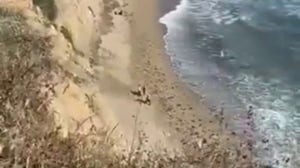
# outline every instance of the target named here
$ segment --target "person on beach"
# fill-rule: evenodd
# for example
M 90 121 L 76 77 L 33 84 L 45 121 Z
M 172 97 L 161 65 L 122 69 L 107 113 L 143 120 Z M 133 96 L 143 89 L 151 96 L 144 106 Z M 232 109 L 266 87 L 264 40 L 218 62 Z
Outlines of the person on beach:
M 141 95 L 146 95 L 146 88 L 143 84 L 143 86 L 141 86 L 137 89 L 141 92 Z
M 151 101 L 150 96 L 151 95 L 147 94 L 146 93 L 144 101 L 146 103 L 144 104 L 151 105 Z
M 150 95 L 151 94 L 147 93 L 146 88 L 144 85 L 138 85 L 138 89 L 136 90 L 132 90 L 130 91 L 131 93 L 132 94 L 138 98 L 134 99 L 138 102 L 143 103 L 141 104 L 151 105 L 151 100 Z
M 220 110 L 220 114 L 219 123 L 221 127 L 222 127 L 224 119 L 225 119 L 224 114 L 224 109 L 222 106 Z
M 141 94 L 144 92 L 141 90 L 143 90 L 141 85 L 138 85 L 138 89 L 136 90 L 132 90 L 129 92 L 135 96 L 140 97 L 144 94 Z
M 146 91 L 146 87 L 144 86 L 142 86 L 141 89 L 142 97 L 142 101 L 144 104 L 151 105 L 151 103 L 150 94 Z
M 247 117 L 248 119 L 252 118 L 253 114 L 253 106 L 250 105 L 248 110 L 247 113 Z

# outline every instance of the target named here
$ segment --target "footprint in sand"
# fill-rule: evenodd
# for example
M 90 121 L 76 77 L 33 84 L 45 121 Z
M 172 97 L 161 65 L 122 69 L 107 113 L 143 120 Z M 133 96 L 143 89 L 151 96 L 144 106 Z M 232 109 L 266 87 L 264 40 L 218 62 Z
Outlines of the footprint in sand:
M 173 107 L 169 107 L 165 110 L 168 112 L 172 111 L 173 109 Z

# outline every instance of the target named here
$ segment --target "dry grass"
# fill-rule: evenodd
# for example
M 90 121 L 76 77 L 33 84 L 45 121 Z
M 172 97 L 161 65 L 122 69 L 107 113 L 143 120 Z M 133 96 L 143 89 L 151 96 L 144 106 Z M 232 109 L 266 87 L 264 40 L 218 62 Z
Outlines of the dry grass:
M 50 91 L 41 92 L 41 88 L 49 89 L 52 84 L 48 82 L 53 77 L 52 73 L 55 69 L 49 58 L 50 52 L 50 46 L 44 38 L 35 36 L 27 27 L 23 21 L 25 19 L 20 16 L 5 11 L 1 11 L 0 20 L 0 57 L 1 61 L 0 66 L 0 123 L 1 127 L 0 134 L 1 155 L 0 160 L 0 167 L 58 167 L 62 167 L 67 163 L 72 165 L 74 161 L 74 156 L 75 152 L 68 152 L 76 149 L 71 145 L 75 140 L 70 137 L 69 139 L 60 139 L 58 136 L 58 129 L 55 128 L 53 116 L 49 111 L 47 107 L 50 100 Z
M 54 93 L 53 90 L 54 85 L 53 80 L 54 75 L 59 73 L 59 69 L 50 58 L 50 52 L 51 46 L 45 38 L 36 36 L 26 25 L 22 16 L 8 12 L 4 10 L 0 10 L 0 89 L 0 167 L 9 168 L 54 167 L 52 168 L 65 167 L 75 168 L 78 167 L 102 167 L 113 162 L 113 157 L 110 157 L 108 145 L 104 145 L 103 141 L 100 139 L 92 143 L 86 144 L 87 140 L 92 140 L 86 135 L 72 134 L 67 138 L 60 137 L 60 128 L 55 126 L 53 112 L 49 110 L 48 106 Z M 93 153 L 92 149 L 97 145 L 97 153 Z M 96 133 L 101 137 L 103 134 Z

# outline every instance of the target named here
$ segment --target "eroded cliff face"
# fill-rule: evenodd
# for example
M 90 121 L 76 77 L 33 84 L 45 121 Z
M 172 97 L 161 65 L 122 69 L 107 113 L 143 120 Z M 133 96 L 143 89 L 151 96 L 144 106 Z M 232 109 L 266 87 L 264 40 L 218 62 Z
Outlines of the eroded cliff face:
M 96 108 L 93 95 L 98 93 L 96 84 L 93 75 L 96 75 L 95 68 L 91 64 L 91 59 L 97 57 L 97 45 L 99 44 L 100 38 L 99 26 L 101 21 L 100 14 L 102 10 L 102 0 L 84 0 L 80 1 L 68 0 L 57 0 L 55 3 L 57 10 L 56 16 L 53 22 L 56 34 L 52 39 L 54 44 L 53 53 L 53 57 L 61 66 L 67 77 L 63 82 L 56 86 L 57 93 L 58 93 L 51 106 L 57 111 L 57 124 L 63 126 L 64 130 L 64 135 L 71 131 L 76 131 L 78 123 L 85 122 L 81 127 L 82 131 L 88 131 L 91 126 L 103 127 L 98 114 L 99 110 L 98 103 Z
M 122 114 L 125 106 L 132 103 L 127 93 L 131 84 L 131 78 L 129 72 L 129 64 L 131 51 L 130 42 L 129 16 L 126 10 L 127 5 L 123 1 L 97 0 L 4 0 L 0 2 L 0 7 L 20 13 L 24 16 L 25 21 L 32 30 L 38 35 L 46 39 L 51 45 L 51 57 L 61 69 L 56 73 L 56 77 L 52 82 L 56 84 L 51 87 L 54 93 L 51 100 L 50 106 L 55 113 L 55 119 L 57 126 L 61 127 L 62 136 L 67 136 L 71 132 L 78 132 L 85 133 L 89 132 L 91 128 L 96 128 L 104 131 L 112 129 L 119 122 L 117 117 L 122 118 Z M 118 89 L 123 96 L 117 97 L 114 95 Z M 130 110 L 134 110 L 136 105 L 131 105 Z M 131 118 L 129 113 L 125 113 L 127 118 Z M 123 123 L 126 126 L 128 122 L 126 118 Z M 114 103 L 119 100 L 119 106 Z M 120 130 L 114 130 L 115 133 Z
M 99 130 L 113 130 L 111 137 L 118 139 L 118 146 L 126 148 L 126 153 L 133 143 L 139 143 L 137 140 L 139 135 L 135 133 L 137 129 L 143 130 L 147 134 L 152 136 L 148 138 L 147 149 L 158 144 L 166 147 L 171 145 L 162 131 L 156 131 L 162 129 L 156 124 L 157 115 L 153 112 L 158 112 L 155 106 L 143 106 L 135 100 L 133 96 L 128 93 L 136 83 L 129 72 L 135 71 L 131 58 L 132 53 L 132 49 L 130 25 L 131 17 L 130 6 L 124 0 L 83 0 L 79 1 L 69 0 L 55 0 L 56 16 L 50 23 L 50 28 L 53 32 L 52 38 L 53 46 L 52 55 L 61 67 L 64 72 L 66 77 L 55 87 L 56 94 L 52 102 L 52 107 L 56 112 L 56 121 L 58 125 L 62 126 L 63 135 L 67 136 L 69 132 L 77 131 L 87 132 L 92 128 L 96 128 Z M 138 126 L 133 116 L 138 116 L 140 123 L 149 123 Z M 84 123 L 80 125 L 80 129 L 78 130 L 78 123 Z M 145 73 L 141 71 L 135 73 Z
M 18 0 L 0 0 L 0 7 L 12 11 L 20 13 L 26 18 L 25 21 L 38 36 L 45 37 L 51 44 L 51 56 L 61 69 L 56 75 L 53 88 L 55 92 L 51 102 L 51 107 L 55 112 L 55 117 L 57 125 L 62 127 L 62 132 L 65 137 L 69 132 L 80 131 L 87 134 L 91 127 L 96 127 L 103 130 L 104 124 L 101 119 L 100 112 L 100 102 L 99 95 L 101 95 L 99 89 L 100 82 L 99 78 L 104 70 L 104 65 L 101 63 L 102 55 L 99 51 L 101 40 L 101 34 L 108 33 L 112 24 L 107 25 L 111 18 L 107 18 L 105 24 L 102 18 L 110 14 L 104 15 L 102 12 L 108 10 L 113 11 L 109 4 L 105 6 L 102 0 Z M 82 123 L 80 128 L 78 128 L 79 123 Z
M 127 119 L 119 121 L 124 113 L 127 118 L 131 119 L 131 114 L 125 112 L 129 106 L 129 111 L 135 111 L 136 103 L 132 101 L 128 94 L 129 88 L 132 82 L 129 72 L 130 56 L 131 54 L 129 17 L 126 4 L 122 1 L 94 0 L 55 0 L 53 11 L 47 11 L 46 13 L 53 13 L 51 19 L 45 15 L 44 4 L 39 3 L 33 8 L 39 19 L 44 21 L 36 22 L 34 19 L 28 19 L 32 27 L 41 31 L 46 31 L 53 45 L 52 54 L 53 59 L 58 63 L 64 73 L 59 75 L 61 79 L 54 89 L 56 93 L 53 99 L 51 106 L 55 112 L 57 125 L 62 126 L 63 135 L 67 136 L 69 132 L 79 131 L 83 133 L 89 132 L 91 128 L 96 128 L 100 130 L 111 130 L 117 123 L 122 122 L 131 130 L 132 121 Z M 128 128 L 121 130 L 119 126 L 113 133 L 128 131 Z M 125 138 L 121 138 L 120 143 L 126 145 Z M 44 22 L 46 23 L 45 29 L 40 25 Z M 118 15 L 122 10 L 122 16 Z M 118 135 L 124 136 L 119 133 Z M 116 95 L 117 90 L 119 91 Z

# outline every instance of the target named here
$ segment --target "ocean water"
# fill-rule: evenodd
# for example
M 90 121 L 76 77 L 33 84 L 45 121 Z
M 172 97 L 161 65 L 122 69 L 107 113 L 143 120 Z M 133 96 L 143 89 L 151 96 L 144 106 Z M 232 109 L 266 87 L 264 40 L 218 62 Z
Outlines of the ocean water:
M 160 22 L 166 25 L 168 31 L 164 37 L 166 44 L 166 49 L 178 74 L 194 91 L 203 95 L 210 106 L 223 106 L 227 115 L 232 117 L 229 128 L 239 131 L 247 130 L 254 141 L 254 151 L 257 161 L 264 165 L 271 165 L 277 168 L 300 168 L 300 162 L 300 33 L 300 0 L 295 0 L 182 0 L 175 10 L 168 13 L 161 18 Z M 253 106 L 253 124 L 250 128 L 246 123 L 245 115 L 249 106 Z M 261 141 L 268 139 L 267 144 Z

